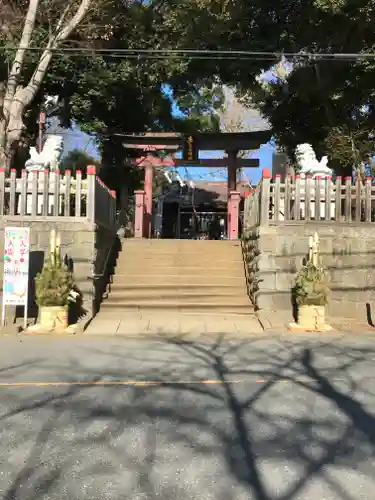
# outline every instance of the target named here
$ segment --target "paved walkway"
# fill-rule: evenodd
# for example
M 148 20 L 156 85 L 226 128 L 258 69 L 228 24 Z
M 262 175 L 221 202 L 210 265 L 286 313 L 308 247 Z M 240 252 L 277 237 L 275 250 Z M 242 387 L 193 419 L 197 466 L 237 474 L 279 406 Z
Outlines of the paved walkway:
M 288 334 L 288 326 L 293 320 L 291 313 L 269 312 L 267 313 L 261 311 L 256 315 L 229 315 L 166 313 L 155 312 L 154 314 L 124 313 L 115 318 L 111 315 L 100 313 L 89 325 L 84 333 L 94 335 L 155 336 L 168 336 L 173 337 L 180 336 L 184 337 L 211 336 L 217 334 L 224 334 L 228 337 L 241 338 L 251 335 L 268 334 Z M 375 334 L 375 328 L 364 319 L 327 318 L 327 323 L 335 329 L 329 333 L 325 332 L 321 335 L 365 334 Z M 294 332 L 295 336 L 303 332 Z
M 199 315 L 158 313 L 152 314 L 142 314 L 132 313 L 124 314 L 120 317 L 114 318 L 109 315 L 103 315 L 100 313 L 95 317 L 86 330 L 86 334 L 102 335 L 106 334 L 117 335 L 147 335 L 194 336 L 204 334 L 225 334 L 229 336 L 241 336 L 251 334 L 259 334 L 264 331 L 257 318 L 251 315 Z

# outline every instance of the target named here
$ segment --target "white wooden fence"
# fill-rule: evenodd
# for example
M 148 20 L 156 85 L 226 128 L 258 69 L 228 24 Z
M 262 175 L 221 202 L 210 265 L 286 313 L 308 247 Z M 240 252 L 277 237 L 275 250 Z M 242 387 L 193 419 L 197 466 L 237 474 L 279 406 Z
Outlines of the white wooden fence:
M 297 175 L 294 183 L 288 176 L 283 184 L 278 174 L 272 179 L 270 175 L 263 174 L 263 178 L 252 193 L 245 199 L 244 210 L 244 230 L 262 224 L 268 224 L 272 221 L 276 222 L 291 221 L 335 221 L 340 223 L 355 222 L 364 222 L 371 223 L 375 222 L 375 186 L 372 182 L 372 178 L 366 178 L 363 182 L 359 181 L 353 184 L 351 177 L 337 177 L 334 182 L 330 177 L 323 179 L 318 177 L 314 180 L 310 177 L 302 178 Z
M 87 168 L 87 179 L 83 179 L 80 171 L 76 172 L 75 179 L 68 170 L 63 177 L 59 171 L 52 173 L 45 171 L 28 172 L 24 169 L 18 178 L 15 170 L 11 171 L 8 177 L 4 170 L 0 169 L 0 216 L 22 217 L 26 216 L 39 217 L 83 217 L 97 224 L 110 227 L 116 226 L 116 193 L 108 188 L 96 174 L 96 169 L 93 165 Z

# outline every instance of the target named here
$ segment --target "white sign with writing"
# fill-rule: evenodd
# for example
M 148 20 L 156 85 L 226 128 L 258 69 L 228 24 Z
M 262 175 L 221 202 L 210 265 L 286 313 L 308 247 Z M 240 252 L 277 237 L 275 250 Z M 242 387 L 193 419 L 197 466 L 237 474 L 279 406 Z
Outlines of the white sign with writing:
M 5 305 L 11 305 L 16 306 L 18 305 L 25 306 L 25 322 L 27 319 L 27 310 L 29 278 L 30 231 L 30 227 L 5 227 L 4 256 L 3 289 L 2 320 L 4 325 L 5 315 Z

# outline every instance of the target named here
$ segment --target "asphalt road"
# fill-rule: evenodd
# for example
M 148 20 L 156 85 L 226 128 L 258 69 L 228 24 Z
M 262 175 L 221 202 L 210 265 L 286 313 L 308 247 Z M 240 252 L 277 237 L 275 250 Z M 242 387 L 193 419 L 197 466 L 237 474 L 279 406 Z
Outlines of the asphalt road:
M 320 337 L 316 339 L 299 336 L 294 338 L 255 338 L 244 341 L 190 342 L 131 340 L 104 338 L 18 339 L 0 338 L 0 500 L 126 499 L 198 500 L 350 500 L 375 499 L 375 337 Z

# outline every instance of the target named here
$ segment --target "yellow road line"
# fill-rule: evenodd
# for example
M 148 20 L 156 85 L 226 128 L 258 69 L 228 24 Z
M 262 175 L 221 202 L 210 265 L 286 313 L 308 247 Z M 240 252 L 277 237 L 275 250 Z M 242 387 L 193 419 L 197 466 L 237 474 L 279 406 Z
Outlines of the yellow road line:
M 20 388 L 25 387 L 48 387 L 71 386 L 124 386 L 145 387 L 152 386 L 175 385 L 222 385 L 225 383 L 237 384 L 245 382 L 242 380 L 233 380 L 225 382 L 218 380 L 202 380 L 198 381 L 124 381 L 46 381 L 42 382 L 34 381 L 4 382 L 0 382 L 0 388 L 12 387 L 16 387 Z M 257 380 L 254 382 L 264 382 L 264 380 Z

